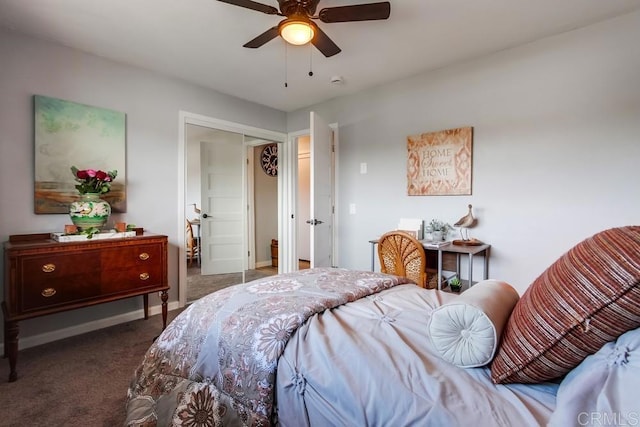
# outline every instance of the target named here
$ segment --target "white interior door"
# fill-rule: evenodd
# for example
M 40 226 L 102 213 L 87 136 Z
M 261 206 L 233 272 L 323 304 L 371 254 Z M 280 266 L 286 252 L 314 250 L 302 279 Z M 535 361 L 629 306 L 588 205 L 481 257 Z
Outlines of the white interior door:
M 298 152 L 298 177 L 297 196 L 298 222 L 297 226 L 298 234 L 297 244 L 298 260 L 310 261 L 310 227 L 313 227 L 306 221 L 313 216 L 310 214 L 310 135 L 299 137 L 297 142 Z
M 244 205 L 244 160 L 243 135 L 229 132 L 222 132 L 220 137 L 212 142 L 202 142 L 200 151 L 201 169 L 201 246 L 202 256 L 201 275 L 243 272 L 246 259 L 244 245 L 245 216 Z
M 317 114 L 311 111 L 310 116 L 310 210 L 311 216 L 308 221 L 310 225 L 310 267 L 329 267 L 333 266 L 332 257 L 333 233 L 333 194 L 332 190 L 333 164 L 333 129 Z

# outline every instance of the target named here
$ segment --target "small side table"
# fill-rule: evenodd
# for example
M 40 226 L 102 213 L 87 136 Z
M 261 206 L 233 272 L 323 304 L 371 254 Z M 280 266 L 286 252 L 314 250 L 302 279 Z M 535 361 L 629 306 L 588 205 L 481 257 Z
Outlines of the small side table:
M 484 260 L 483 279 L 488 279 L 489 269 L 489 258 L 491 245 L 487 244 L 469 246 L 455 245 L 451 243 L 437 247 L 430 245 L 431 242 L 422 240 L 421 242 L 426 251 L 436 251 L 438 255 L 437 267 L 438 275 L 438 290 L 442 290 L 442 253 L 451 253 L 456 254 L 456 273 L 460 278 L 461 262 L 461 255 L 468 255 L 468 274 L 467 278 L 469 287 L 473 285 L 473 259 L 475 255 L 482 255 Z M 371 245 L 371 271 L 375 271 L 375 247 L 379 239 L 368 240 Z

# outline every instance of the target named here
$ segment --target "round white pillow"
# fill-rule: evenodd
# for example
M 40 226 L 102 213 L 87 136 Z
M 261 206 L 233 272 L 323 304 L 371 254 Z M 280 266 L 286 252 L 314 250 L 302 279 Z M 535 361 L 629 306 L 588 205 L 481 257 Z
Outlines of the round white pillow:
M 465 368 L 479 367 L 490 363 L 494 356 L 499 344 L 502 331 L 514 307 L 519 299 L 519 294 L 513 287 L 505 282 L 493 280 L 484 280 L 473 286 L 452 301 L 444 304 L 433 311 L 428 326 L 429 337 L 433 345 L 443 359 L 457 366 Z

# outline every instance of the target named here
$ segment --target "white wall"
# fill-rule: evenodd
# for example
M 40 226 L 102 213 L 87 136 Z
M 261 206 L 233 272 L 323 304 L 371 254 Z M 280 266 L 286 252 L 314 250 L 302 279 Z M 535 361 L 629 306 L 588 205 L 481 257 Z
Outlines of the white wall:
M 340 159 L 339 264 L 344 267 L 369 269 L 370 251 L 368 240 L 395 226 L 400 217 L 439 217 L 453 222 L 466 212 L 466 204 L 472 203 L 480 222 L 471 234 L 492 244 L 491 276 L 511 282 L 521 290 L 562 253 L 587 236 L 605 228 L 640 222 L 640 199 L 638 195 L 640 147 L 640 11 L 616 19 L 349 96 L 289 114 L 67 48 L 7 32 L 0 32 L 0 238 L 5 241 L 12 234 L 60 230 L 67 221 L 66 215 L 33 215 L 33 94 L 41 94 L 127 113 L 127 180 L 128 212 L 121 217 L 154 233 L 170 235 L 170 301 L 177 301 L 177 244 L 183 240 L 183 228 L 178 226 L 177 172 L 178 111 L 182 110 L 274 131 L 309 129 L 308 110 L 318 111 L 327 121 L 340 123 Z M 406 137 L 413 134 L 462 126 L 474 126 L 473 196 L 406 197 Z M 141 299 L 137 298 L 21 322 L 21 338 L 65 327 L 69 328 L 141 308 Z M 349 203 L 356 203 L 358 214 L 348 215 Z M 360 162 L 368 163 L 368 174 L 360 175 Z
M 35 215 L 33 204 L 34 179 L 33 94 L 39 94 L 124 112 L 127 120 L 127 213 L 120 215 L 127 222 L 136 224 L 153 233 L 168 235 L 170 244 L 169 261 L 170 303 L 178 300 L 178 245 L 184 241 L 184 226 L 178 223 L 178 210 L 186 202 L 178 200 L 178 134 L 180 110 L 265 129 L 282 132 L 287 124 L 285 113 L 137 68 L 127 66 L 74 50 L 12 33 L 0 31 L 0 237 L 4 241 L 12 234 L 59 231 L 68 220 L 67 215 Z M 140 309 L 143 298 L 134 298 L 21 322 L 21 338 L 63 328 L 75 329 L 80 325 Z M 158 304 L 158 298 L 152 294 L 151 304 Z M 28 345 L 29 340 L 21 340 L 21 346 Z
M 367 270 L 370 265 L 370 246 L 368 240 L 394 228 L 400 217 L 441 218 L 453 223 L 466 213 L 466 204 L 471 203 L 480 222 L 471 235 L 492 244 L 490 276 L 510 282 L 522 291 L 555 259 L 578 242 L 602 229 L 640 223 L 640 35 L 640 11 L 533 43 L 331 101 L 289 114 L 287 128 L 292 131 L 308 128 L 308 110 L 316 111 L 329 121 L 339 122 L 340 142 L 339 266 Z M 406 196 L 406 136 L 463 126 L 474 126 L 473 191 L 472 196 Z M 362 176 L 359 172 L 362 161 L 368 163 L 368 173 Z M 356 203 L 357 213 L 351 216 L 347 210 L 350 203 Z
M 267 175 L 262 169 L 260 160 L 263 146 L 257 146 L 254 150 L 254 188 L 255 228 L 255 260 L 258 267 L 267 265 L 271 265 L 271 239 L 278 239 L 278 178 Z
M 185 131 L 186 159 L 185 173 L 186 177 L 185 200 L 185 217 L 189 220 L 199 219 L 199 215 L 195 210 L 193 204 L 197 206 L 198 210 L 202 208 L 201 193 L 201 179 L 200 146 L 201 141 L 212 141 L 216 131 L 203 128 L 199 126 L 188 124 Z

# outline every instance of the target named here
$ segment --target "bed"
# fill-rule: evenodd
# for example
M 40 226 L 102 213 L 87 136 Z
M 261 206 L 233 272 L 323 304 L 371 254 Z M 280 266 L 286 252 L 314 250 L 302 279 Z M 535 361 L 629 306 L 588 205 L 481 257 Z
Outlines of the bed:
M 617 417 L 618 422 L 640 421 L 640 410 L 629 392 L 640 379 L 640 313 L 627 310 L 633 303 L 640 307 L 640 227 L 627 227 L 589 238 L 561 258 L 535 281 L 521 299 L 505 282 L 487 281 L 460 295 L 421 288 L 403 278 L 380 273 L 339 269 L 312 269 L 265 278 L 223 289 L 196 301 L 176 317 L 152 345 L 134 375 L 128 391 L 126 426 L 182 425 L 187 426 L 405 426 L 478 425 L 482 426 L 593 425 L 597 416 Z M 548 298 L 554 281 L 561 277 L 565 284 L 568 276 L 577 278 L 572 288 L 572 302 L 562 301 L 557 307 L 589 306 L 580 319 L 571 309 L 573 319 L 537 346 L 531 343 L 548 332 L 549 324 L 530 321 L 545 316 L 531 312 L 540 301 L 536 291 Z M 598 315 L 617 305 L 624 306 L 623 320 L 602 326 Z M 593 286 L 610 289 L 608 297 L 598 296 L 600 306 L 594 307 L 591 301 L 581 301 L 576 295 L 593 295 Z M 594 264 L 608 278 L 604 284 L 585 279 L 585 272 L 594 272 Z M 562 352 L 573 335 L 580 336 L 581 350 L 570 340 L 573 362 Z M 562 317 L 548 304 L 543 308 L 556 320 Z M 451 339 L 456 334 L 470 339 Z M 559 351 L 561 362 L 553 358 Z M 557 294 L 548 301 L 558 302 Z

